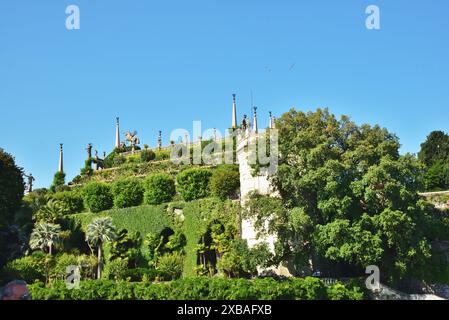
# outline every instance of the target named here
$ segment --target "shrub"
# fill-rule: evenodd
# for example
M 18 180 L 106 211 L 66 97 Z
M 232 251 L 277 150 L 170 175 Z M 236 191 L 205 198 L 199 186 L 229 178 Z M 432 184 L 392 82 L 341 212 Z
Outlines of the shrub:
M 128 259 L 118 258 L 108 262 L 105 267 L 104 273 L 103 277 L 107 279 L 116 280 L 116 281 L 121 280 L 125 280 L 126 278 L 126 273 L 128 269 Z
M 147 162 L 151 161 L 155 159 L 156 155 L 152 150 L 143 150 L 140 154 L 140 158 L 141 162 Z
M 102 183 L 93 182 L 88 184 L 83 188 L 82 193 L 85 206 L 93 213 L 99 212 L 105 210 L 111 209 L 113 205 L 113 197 L 109 185 Z
M 125 163 L 126 162 L 126 158 L 125 157 L 121 155 L 117 155 L 117 156 L 113 158 L 113 166 L 119 166 Z
M 80 281 L 80 290 L 69 290 L 63 281 L 55 281 L 45 288 L 42 283 L 29 284 L 29 290 L 35 300 L 45 299 L 50 300 L 64 299 L 69 300 L 129 300 L 134 299 L 145 300 L 261 300 L 296 299 L 300 300 L 343 299 L 353 299 L 358 300 L 364 298 L 359 287 L 350 288 L 341 284 L 326 288 L 320 280 L 309 278 L 297 278 L 279 281 L 269 278 L 249 280 L 245 279 L 231 279 L 198 277 L 181 279 L 165 283 L 153 283 L 149 282 L 133 283 L 123 281 L 99 280 Z M 335 296 L 334 291 L 340 292 Z
M 240 186 L 240 177 L 239 172 L 237 166 L 229 165 L 224 165 L 215 170 L 212 174 L 210 181 L 210 188 L 212 195 L 224 200 L 228 198 L 234 197 L 237 193 L 238 189 Z
M 166 160 L 170 159 L 171 153 L 169 150 L 157 150 L 155 153 L 155 160 L 157 161 Z
M 153 174 L 146 178 L 144 183 L 145 189 L 144 198 L 146 204 L 160 204 L 164 202 L 168 202 L 172 200 L 172 199 L 176 193 L 175 185 L 174 181 L 172 177 L 166 174 Z
M 63 186 L 65 183 L 65 173 L 61 172 L 58 171 L 54 176 L 53 182 L 51 187 L 49 188 L 54 192 L 55 192 L 57 187 Z
M 177 252 L 173 252 L 175 253 L 168 254 L 161 256 L 158 260 L 157 270 L 161 278 L 165 280 L 174 280 L 180 278 L 182 274 L 183 262 L 183 256 Z
M 178 190 L 185 201 L 189 201 L 202 198 L 209 196 L 210 192 L 209 187 L 209 182 L 211 175 L 210 170 L 193 168 L 194 169 L 188 169 L 183 171 L 177 175 Z
M 83 198 L 80 193 L 72 191 L 67 191 L 63 192 L 56 193 L 51 197 L 57 201 L 62 204 L 61 205 L 65 213 L 70 214 L 78 213 L 83 211 L 84 209 Z
M 23 257 L 9 262 L 4 269 L 4 273 L 3 277 L 6 279 L 6 282 L 11 280 L 16 279 L 22 280 L 28 283 L 32 283 L 36 281 L 45 281 L 49 270 L 53 262 L 46 254 L 40 251 L 35 251 L 32 255 Z
M 37 212 L 41 207 L 45 206 L 48 200 L 47 193 L 48 195 L 48 190 L 44 188 L 40 188 L 42 189 L 37 189 L 23 197 L 24 202 L 31 208 L 32 212 Z
M 156 278 L 157 274 L 156 270 L 155 269 L 145 268 L 134 268 L 132 269 L 128 269 L 125 273 L 124 277 L 130 281 L 135 282 L 141 282 L 145 280 L 148 281 L 152 281 Z
M 119 180 L 114 183 L 112 188 L 112 192 L 114 196 L 114 203 L 115 207 L 120 208 L 124 208 L 133 206 L 137 206 L 141 204 L 143 199 L 143 189 L 140 180 L 133 178 L 128 178 L 126 179 Z

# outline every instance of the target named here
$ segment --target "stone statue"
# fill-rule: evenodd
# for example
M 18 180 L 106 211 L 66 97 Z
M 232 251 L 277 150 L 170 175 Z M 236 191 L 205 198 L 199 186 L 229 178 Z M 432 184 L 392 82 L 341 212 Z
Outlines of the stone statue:
M 92 145 L 93 144 L 89 143 L 86 149 L 87 150 L 88 158 L 89 159 L 93 158 L 92 157 Z
M 31 173 L 29 175 L 25 175 L 25 176 L 27 179 L 27 192 L 30 193 L 32 192 L 33 188 L 33 183 L 35 180 L 35 179 Z
M 137 136 L 137 131 L 133 131 L 132 133 L 129 131 L 127 131 L 125 135 L 126 141 L 128 141 L 130 144 L 132 148 L 132 152 L 134 153 L 136 144 L 137 145 L 140 144 L 140 140 Z
M 247 119 L 247 115 L 245 115 L 247 114 L 243 115 L 242 124 L 241 124 L 243 132 L 244 131 L 246 130 L 248 126 Z

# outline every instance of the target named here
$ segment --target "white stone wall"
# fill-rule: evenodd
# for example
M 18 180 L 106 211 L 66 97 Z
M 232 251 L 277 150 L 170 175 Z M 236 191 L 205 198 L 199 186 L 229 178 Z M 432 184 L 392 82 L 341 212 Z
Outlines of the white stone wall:
M 262 168 L 258 175 L 253 176 L 251 166 L 248 162 L 248 153 L 245 148 L 249 141 L 254 141 L 258 136 L 252 132 L 247 132 L 244 138 L 240 138 L 237 145 L 237 157 L 239 164 L 240 179 L 241 201 L 243 207 L 248 199 L 248 196 L 251 192 L 256 191 L 262 195 L 276 196 L 277 194 L 270 184 L 267 169 Z M 277 234 L 271 234 L 263 237 L 257 238 L 257 233 L 254 227 L 254 222 L 250 219 L 242 219 L 242 239 L 247 240 L 248 246 L 253 247 L 257 244 L 264 242 L 268 244 L 269 249 L 274 253 L 274 245 L 277 240 Z M 290 274 L 285 267 L 280 266 L 276 268 L 270 268 L 270 270 L 280 275 L 290 276 Z M 263 273 L 265 270 L 259 268 L 259 273 Z

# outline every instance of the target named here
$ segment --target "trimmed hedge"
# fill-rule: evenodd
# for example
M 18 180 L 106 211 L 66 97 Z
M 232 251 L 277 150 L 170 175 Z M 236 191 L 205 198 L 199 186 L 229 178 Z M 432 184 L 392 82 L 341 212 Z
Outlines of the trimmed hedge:
M 191 201 L 197 199 L 204 198 L 210 195 L 209 182 L 210 178 L 212 174 L 210 170 L 197 168 L 191 168 L 183 171 L 177 175 L 178 190 L 182 198 L 186 201 Z
M 83 197 L 82 196 L 79 192 L 73 191 L 65 191 L 63 192 L 59 192 L 52 195 L 52 198 L 60 202 L 65 212 L 65 213 L 70 214 L 79 213 L 83 211 L 84 209 Z
M 232 165 L 224 165 L 215 170 L 214 170 L 210 180 L 210 184 L 211 194 L 216 197 L 220 198 L 221 200 L 225 200 L 236 196 L 240 185 L 240 176 L 238 166 Z
M 116 181 L 112 186 L 112 192 L 114 196 L 114 206 L 117 208 L 124 208 L 141 205 L 143 199 L 143 195 L 144 189 L 143 189 L 141 181 L 135 178 L 129 178 Z
M 181 279 L 169 282 L 155 283 L 146 282 L 136 283 L 121 281 L 116 282 L 109 280 L 93 280 L 81 281 L 79 290 L 74 290 L 67 289 L 65 283 L 61 281 L 54 282 L 48 287 L 44 287 L 43 283 L 36 283 L 28 286 L 34 300 L 283 300 L 324 300 L 328 299 L 337 300 L 360 300 L 364 298 L 364 294 L 359 287 L 351 285 L 344 285 L 340 283 L 327 287 L 317 278 L 308 278 L 295 278 L 284 280 L 276 280 L 269 278 L 251 280 L 245 279 L 201 278 L 191 278 Z
M 92 212 L 95 213 L 106 210 L 111 209 L 113 205 L 113 196 L 111 192 L 111 189 L 109 185 L 102 183 L 92 182 L 86 185 L 85 185 L 82 191 L 85 206 Z
M 159 204 L 171 201 L 176 193 L 176 190 L 174 180 L 170 175 L 164 174 L 154 174 L 147 177 L 144 182 L 145 193 L 144 194 L 145 204 Z

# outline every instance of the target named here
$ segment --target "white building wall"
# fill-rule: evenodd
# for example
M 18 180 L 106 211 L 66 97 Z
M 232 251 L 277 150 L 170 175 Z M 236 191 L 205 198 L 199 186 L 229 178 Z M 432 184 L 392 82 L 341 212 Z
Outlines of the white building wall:
M 258 135 L 248 130 L 246 134 L 242 139 L 239 135 L 240 139 L 237 144 L 237 159 L 239 164 L 240 180 L 241 200 L 242 208 L 248 199 L 249 194 L 256 190 L 259 194 L 264 195 L 276 196 L 277 194 L 269 182 L 269 177 L 267 169 L 261 168 L 259 174 L 254 176 L 252 174 L 252 169 L 248 159 L 248 153 L 245 149 L 249 141 L 254 142 Z M 267 242 L 270 251 L 274 253 L 274 246 L 277 239 L 277 234 L 272 234 L 258 238 L 252 219 L 242 219 L 242 239 L 247 240 L 248 246 L 251 248 L 260 243 Z M 277 268 L 269 268 L 277 274 L 289 276 L 291 275 L 285 267 L 280 266 Z M 259 273 L 261 273 L 266 270 L 259 269 Z

